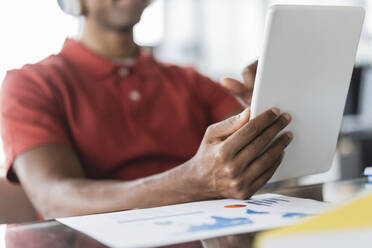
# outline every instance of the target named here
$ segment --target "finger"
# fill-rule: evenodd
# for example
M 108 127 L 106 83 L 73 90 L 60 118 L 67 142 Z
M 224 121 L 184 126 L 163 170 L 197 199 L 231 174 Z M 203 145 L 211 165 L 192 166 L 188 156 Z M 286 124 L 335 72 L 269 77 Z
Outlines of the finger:
M 289 132 L 282 135 L 276 140 L 275 139 L 274 143 L 269 147 L 270 148 L 257 158 L 254 162 L 249 165 L 244 172 L 245 178 L 246 176 L 246 181 L 252 182 L 270 168 L 275 165 L 275 163 L 276 159 L 280 156 L 293 139 L 293 133 Z
M 235 96 L 242 105 L 243 106 L 248 106 L 251 104 L 253 89 L 251 89 L 247 88 L 244 84 L 237 80 L 230 78 L 225 78 L 221 80 L 221 85 L 227 89 L 231 94 Z
M 245 68 L 244 69 L 242 74 L 244 83 L 247 88 L 253 90 L 255 80 L 258 64 L 258 60 L 255 61 L 255 62 L 249 65 Z
M 231 117 L 227 119 L 209 126 L 206 132 L 207 139 L 208 138 L 219 138 L 226 137 L 237 131 L 249 121 L 250 113 L 250 109 L 248 108 L 244 110 L 244 111 L 237 115 Z
M 252 90 L 249 90 L 244 84 L 237 80 L 230 78 L 223 78 L 221 81 L 221 85 L 225 87 L 232 95 L 242 97 L 249 97 L 250 93 L 251 95 Z
M 291 120 L 291 116 L 289 114 L 285 113 L 276 120 L 273 125 L 269 127 L 265 130 L 258 136 L 248 145 L 237 154 L 234 160 L 235 160 L 236 164 L 243 167 L 251 163 L 258 156 L 264 151 L 265 147 L 267 147 L 279 133 L 282 130 L 289 124 Z
M 284 150 L 275 162 L 274 162 L 273 166 L 266 171 L 252 183 L 250 187 L 254 195 L 255 191 L 256 192 L 269 181 L 274 174 L 275 172 L 282 162 L 285 154 Z
M 228 154 L 229 158 L 233 158 L 240 150 L 252 141 L 265 129 L 273 124 L 280 114 L 280 110 L 276 108 L 271 109 L 266 111 L 247 123 L 235 132 L 224 141 L 224 146 L 228 147 L 230 154 Z
M 275 160 L 273 163 L 273 166 L 269 168 L 265 171 L 262 174 L 252 181 L 251 180 L 250 178 L 246 179 L 243 179 L 241 185 L 237 185 L 240 187 L 234 187 L 236 188 L 232 190 L 236 192 L 237 193 L 233 194 L 237 198 L 243 200 L 249 198 L 259 190 L 272 176 L 282 161 L 284 156 L 284 152 L 282 152 Z

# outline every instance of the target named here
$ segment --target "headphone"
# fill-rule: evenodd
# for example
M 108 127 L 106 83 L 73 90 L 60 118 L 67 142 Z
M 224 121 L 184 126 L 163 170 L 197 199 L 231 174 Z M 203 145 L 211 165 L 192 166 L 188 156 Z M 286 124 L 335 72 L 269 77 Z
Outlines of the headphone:
M 60 7 L 65 13 L 75 16 L 78 16 L 82 14 L 82 9 L 80 0 L 57 0 Z

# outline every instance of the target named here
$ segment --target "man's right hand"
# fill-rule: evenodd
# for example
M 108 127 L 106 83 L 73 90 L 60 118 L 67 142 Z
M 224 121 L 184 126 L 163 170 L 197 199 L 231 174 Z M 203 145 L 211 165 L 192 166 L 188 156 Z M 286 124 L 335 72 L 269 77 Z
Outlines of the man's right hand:
M 287 126 L 292 119 L 288 113 L 280 114 L 280 109 L 274 108 L 261 114 L 254 119 L 249 121 L 249 111 L 248 109 L 237 115 L 218 123 L 211 125 L 207 130 L 197 153 L 189 162 L 194 185 L 202 198 L 219 198 L 221 197 L 243 199 L 249 198 L 252 195 L 270 179 L 281 162 L 283 158 L 285 149 L 293 139 L 293 133 L 287 132 L 275 139 L 279 132 Z

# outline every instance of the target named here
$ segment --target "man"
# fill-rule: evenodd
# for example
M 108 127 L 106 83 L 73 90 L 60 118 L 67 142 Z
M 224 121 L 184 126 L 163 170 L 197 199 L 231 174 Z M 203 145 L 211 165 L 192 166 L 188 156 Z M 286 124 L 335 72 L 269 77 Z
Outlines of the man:
M 67 40 L 61 52 L 33 65 L 26 65 L 22 69 L 8 72 L 2 88 L 2 135 L 7 159 L 8 179 L 15 181 L 19 180 L 36 209 L 45 218 L 51 218 L 148 207 L 214 198 L 229 197 L 243 199 L 252 195 L 271 177 L 284 156 L 284 150 L 293 138 L 290 131 L 278 137 L 264 153 L 264 149 L 290 121 L 290 116 L 272 108 L 249 122 L 249 109 L 226 120 L 221 120 L 243 109 L 238 102 L 218 85 L 191 69 L 159 63 L 133 42 L 133 26 L 139 21 L 142 12 L 150 1 L 142 0 L 69 0 L 79 7 L 86 20 L 81 41 Z M 232 79 L 227 79 L 222 83 L 246 105 L 250 102 L 255 69 L 254 65 L 245 70 L 244 75 L 246 86 Z

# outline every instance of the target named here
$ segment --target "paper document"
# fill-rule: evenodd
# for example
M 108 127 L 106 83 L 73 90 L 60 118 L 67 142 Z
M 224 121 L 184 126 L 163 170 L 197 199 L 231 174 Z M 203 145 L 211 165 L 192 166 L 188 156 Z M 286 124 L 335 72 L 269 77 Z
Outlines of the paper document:
M 300 220 L 323 212 L 329 208 L 330 204 L 317 201 L 284 196 L 275 194 L 265 194 L 255 196 L 248 200 L 238 200 L 228 199 L 188 203 L 161 207 L 92 215 L 57 219 L 58 221 L 91 237 L 110 247 L 150 247 L 167 245 L 211 238 L 215 237 L 256 231 L 293 224 Z

